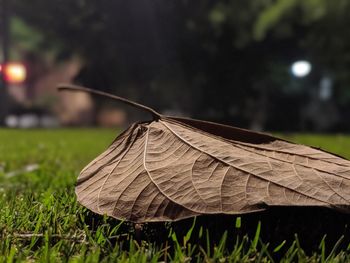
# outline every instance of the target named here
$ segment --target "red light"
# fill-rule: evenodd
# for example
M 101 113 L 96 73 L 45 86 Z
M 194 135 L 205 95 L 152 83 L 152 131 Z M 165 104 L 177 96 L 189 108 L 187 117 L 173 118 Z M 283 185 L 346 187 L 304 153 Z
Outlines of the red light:
M 11 62 L 4 64 L 0 69 L 0 71 L 3 71 L 4 79 L 7 83 L 12 84 L 20 84 L 24 82 L 27 74 L 25 66 L 21 63 L 15 62 Z

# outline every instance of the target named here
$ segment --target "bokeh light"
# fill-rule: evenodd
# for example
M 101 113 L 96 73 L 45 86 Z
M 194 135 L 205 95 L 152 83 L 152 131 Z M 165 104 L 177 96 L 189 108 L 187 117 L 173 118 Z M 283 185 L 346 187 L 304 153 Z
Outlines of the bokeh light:
M 306 76 L 310 74 L 312 67 L 310 62 L 304 60 L 300 60 L 293 63 L 291 67 L 292 74 L 296 77 L 301 78 Z

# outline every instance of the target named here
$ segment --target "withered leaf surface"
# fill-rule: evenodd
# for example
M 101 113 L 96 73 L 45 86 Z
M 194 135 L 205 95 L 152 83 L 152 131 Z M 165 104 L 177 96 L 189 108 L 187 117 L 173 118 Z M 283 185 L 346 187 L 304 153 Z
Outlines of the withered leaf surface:
M 150 109 L 154 117 L 153 121 L 134 124 L 116 138 L 109 148 L 83 169 L 78 179 L 76 193 L 80 203 L 96 213 L 105 214 L 120 219 L 136 222 L 167 221 L 178 220 L 202 214 L 240 214 L 263 210 L 271 206 L 319 206 L 349 211 L 350 197 L 350 161 L 318 149 L 285 141 L 272 136 L 241 129 L 203 121 L 163 116 Z

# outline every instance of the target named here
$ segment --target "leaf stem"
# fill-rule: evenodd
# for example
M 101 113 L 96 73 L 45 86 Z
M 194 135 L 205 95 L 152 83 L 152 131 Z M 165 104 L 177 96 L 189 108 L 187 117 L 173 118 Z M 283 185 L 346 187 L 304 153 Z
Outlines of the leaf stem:
M 144 110 L 148 112 L 152 115 L 154 119 L 160 119 L 162 115 L 151 108 L 133 101 L 105 92 L 76 85 L 72 84 L 67 84 L 63 83 L 58 85 L 57 88 L 59 91 L 68 90 L 77 91 L 81 91 L 106 97 L 120 101 L 124 103 L 140 109 Z

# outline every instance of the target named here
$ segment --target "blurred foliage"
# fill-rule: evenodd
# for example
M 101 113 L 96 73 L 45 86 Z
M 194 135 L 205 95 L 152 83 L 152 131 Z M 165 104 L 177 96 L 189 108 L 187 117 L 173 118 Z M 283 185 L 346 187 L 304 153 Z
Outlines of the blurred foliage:
M 37 54 L 41 56 L 56 57 L 57 53 L 59 53 L 62 48 L 57 42 L 48 42 L 43 34 L 39 30 L 34 28 L 30 26 L 30 24 L 24 22 L 21 18 L 17 17 L 12 17 L 11 22 L 11 31 L 13 47 L 11 49 L 11 58 L 17 60 L 22 59 L 23 54 L 20 52 L 32 53 Z
M 29 25 L 42 33 L 47 43 L 54 43 L 61 51 L 55 53 L 59 59 L 78 53 L 84 61 L 84 67 L 77 78 L 78 82 L 91 87 L 111 91 L 162 109 L 179 109 L 194 116 L 259 128 L 278 129 L 299 129 L 304 107 L 309 100 L 323 75 L 331 76 L 335 84 L 334 101 L 344 114 L 350 113 L 350 77 L 347 71 L 350 61 L 349 17 L 350 3 L 346 0 L 266 0 L 244 1 L 235 0 L 215 1 L 211 0 L 191 1 L 187 0 L 169 1 L 156 0 L 151 2 L 144 0 L 121 1 L 63 0 L 13 0 L 13 12 Z M 312 75 L 297 83 L 289 72 L 290 63 L 298 59 L 308 59 L 313 65 Z M 343 128 L 349 128 L 349 124 L 343 123 Z

